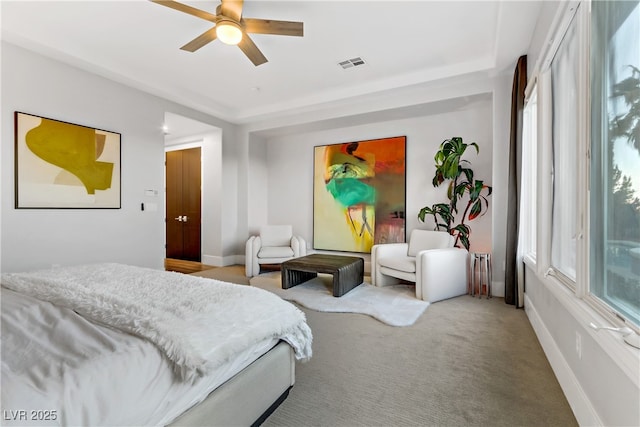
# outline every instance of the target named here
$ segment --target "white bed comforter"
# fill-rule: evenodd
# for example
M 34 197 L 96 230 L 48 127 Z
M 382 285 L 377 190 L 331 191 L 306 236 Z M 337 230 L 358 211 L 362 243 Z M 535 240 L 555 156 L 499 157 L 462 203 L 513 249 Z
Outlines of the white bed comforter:
M 160 426 L 169 424 L 185 411 L 205 399 L 208 394 L 254 361 L 276 344 L 278 340 L 270 339 L 249 348 L 215 370 L 212 374 L 197 378 L 192 382 L 180 381 L 172 370 L 172 365 L 157 347 L 149 341 L 90 321 L 71 310 L 1 287 L 2 362 L 0 396 L 1 417 L 0 426 Z
M 181 274 L 116 264 L 98 264 L 63 268 L 28 273 L 11 273 L 2 275 L 2 286 L 13 290 L 72 310 L 92 321 L 145 338 L 155 344 L 173 364 L 175 372 L 184 380 L 190 380 L 209 373 L 241 351 L 254 344 L 269 338 L 282 339 L 292 346 L 298 360 L 305 360 L 311 357 L 312 334 L 301 311 L 291 304 L 268 292 L 260 289 Z

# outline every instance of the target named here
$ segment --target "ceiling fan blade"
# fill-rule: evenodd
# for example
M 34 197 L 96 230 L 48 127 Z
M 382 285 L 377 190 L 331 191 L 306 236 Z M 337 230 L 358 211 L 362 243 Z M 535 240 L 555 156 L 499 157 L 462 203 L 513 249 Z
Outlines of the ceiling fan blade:
M 246 33 L 245 33 L 242 38 L 238 46 L 252 62 L 256 66 L 260 65 L 267 62 L 266 58 Z
M 251 33 L 296 36 L 303 36 L 303 22 L 285 21 L 272 20 L 262 19 L 246 18 L 242 20 L 246 32 Z
M 194 52 L 212 41 L 216 39 L 217 35 L 216 34 L 215 27 L 213 27 L 180 48 L 180 49 L 191 52 Z
M 243 0 L 221 0 L 221 13 L 226 16 L 236 21 L 236 22 L 240 22 L 242 15 L 243 4 Z
M 171 8 L 200 18 L 214 23 L 218 22 L 218 17 L 215 15 L 210 13 L 187 5 L 171 0 L 150 0 L 151 2 Z

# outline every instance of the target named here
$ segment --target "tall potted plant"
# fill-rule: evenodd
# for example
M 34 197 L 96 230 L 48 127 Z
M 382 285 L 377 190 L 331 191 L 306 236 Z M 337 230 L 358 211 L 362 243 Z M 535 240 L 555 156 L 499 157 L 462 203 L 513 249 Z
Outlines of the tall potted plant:
M 463 245 L 469 251 L 471 228 L 465 223 L 485 214 L 488 208 L 488 198 L 491 194 L 492 187 L 485 185 L 483 181 L 475 179 L 473 170 L 469 161 L 462 158 L 468 147 L 474 147 L 477 155 L 480 151 L 476 142 L 466 144 L 461 137 L 453 137 L 442 142 L 434 157 L 436 170 L 432 183 L 435 188 L 448 181 L 447 195 L 449 203 L 438 203 L 424 207 L 419 211 L 418 218 L 423 223 L 427 215 L 432 215 L 435 222 L 435 230 L 445 230 L 455 237 L 455 246 Z M 458 205 L 462 201 L 464 209 L 460 216 Z M 463 197 L 468 194 L 468 199 Z M 456 224 L 456 218 L 460 219 Z

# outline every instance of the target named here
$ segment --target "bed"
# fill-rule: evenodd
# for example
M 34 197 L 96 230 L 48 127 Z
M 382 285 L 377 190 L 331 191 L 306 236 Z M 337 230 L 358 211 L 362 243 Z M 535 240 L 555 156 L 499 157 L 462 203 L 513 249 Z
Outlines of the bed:
M 199 277 L 117 264 L 98 264 L 2 275 L 2 358 L 1 399 L 2 425 L 258 425 L 287 395 L 295 380 L 295 361 L 310 359 L 312 336 L 303 313 L 294 306 L 263 290 Z

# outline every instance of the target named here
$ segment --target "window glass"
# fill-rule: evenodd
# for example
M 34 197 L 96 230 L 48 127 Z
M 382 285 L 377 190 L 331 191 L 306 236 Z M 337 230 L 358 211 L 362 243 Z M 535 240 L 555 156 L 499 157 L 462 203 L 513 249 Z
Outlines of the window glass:
M 576 205 L 577 201 L 576 188 L 577 164 L 576 152 L 577 144 L 578 93 L 577 89 L 578 79 L 578 45 L 576 20 L 574 17 L 551 63 L 551 79 L 553 174 L 552 228 L 551 251 L 551 265 L 566 277 L 575 281 L 576 271 Z
M 592 103 L 591 107 L 592 121 L 591 141 L 592 145 L 590 210 L 591 231 L 590 240 L 590 292 L 624 317 L 640 326 L 640 6 L 638 1 L 628 2 L 614 2 L 596 1 L 592 7 L 591 77 Z

